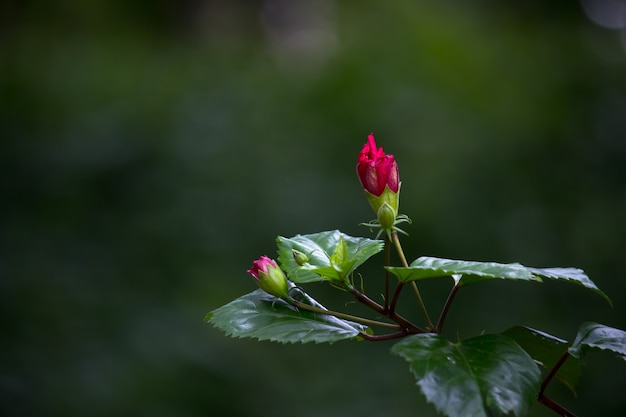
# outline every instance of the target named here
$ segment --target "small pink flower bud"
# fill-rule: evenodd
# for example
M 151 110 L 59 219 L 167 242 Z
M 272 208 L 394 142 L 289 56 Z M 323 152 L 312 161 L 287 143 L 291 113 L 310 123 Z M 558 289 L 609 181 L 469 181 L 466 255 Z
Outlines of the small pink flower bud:
M 246 271 L 254 277 L 259 287 L 266 292 L 279 298 L 287 295 L 288 289 L 289 287 L 287 279 L 283 272 L 278 266 L 275 261 L 266 256 L 261 256 L 258 260 L 254 261 L 251 269 Z

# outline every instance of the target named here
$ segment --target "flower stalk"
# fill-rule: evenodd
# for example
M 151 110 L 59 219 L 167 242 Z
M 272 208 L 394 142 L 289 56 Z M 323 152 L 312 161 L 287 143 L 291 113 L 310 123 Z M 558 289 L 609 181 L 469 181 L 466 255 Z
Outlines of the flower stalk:
M 435 330 L 435 327 L 432 322 L 426 308 L 417 285 L 414 280 L 410 282 L 418 302 L 418 303 L 426 322 L 428 329 Z M 396 230 L 391 231 L 391 238 L 402 263 L 403 267 L 408 268 L 409 266 L 405 256 Z M 403 282 L 399 282 L 394 295 L 390 309 L 394 312 L 401 291 L 405 283 Z
M 342 319 L 356 322 L 370 326 L 375 326 L 398 330 L 402 329 L 401 325 L 378 321 L 348 314 L 316 307 L 296 300 L 290 297 L 287 301 L 295 307 L 302 310 L 306 310 L 314 313 L 328 315 Z
M 416 325 L 394 311 L 387 309 L 376 302 L 363 293 L 359 292 L 355 287 L 350 286 L 349 289 L 357 301 L 362 303 L 382 315 L 399 324 L 403 328 L 407 330 L 407 335 L 412 334 L 427 333 L 427 331 Z

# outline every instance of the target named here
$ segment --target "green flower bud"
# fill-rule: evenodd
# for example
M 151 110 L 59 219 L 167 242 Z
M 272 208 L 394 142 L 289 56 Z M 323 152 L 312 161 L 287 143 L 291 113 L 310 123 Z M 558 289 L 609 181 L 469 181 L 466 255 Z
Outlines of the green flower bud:
M 396 214 L 393 208 L 389 204 L 385 202 L 380 207 L 377 213 L 378 221 L 382 229 L 386 230 L 390 230 L 394 225 L 396 218 Z
M 294 259 L 299 266 L 303 266 L 304 264 L 308 263 L 309 259 L 307 255 L 304 253 L 295 249 L 292 249 L 292 254 Z
M 394 224 L 398 212 L 399 202 L 399 187 L 398 192 L 394 192 L 388 187 L 386 187 L 380 196 L 376 196 L 366 191 L 366 195 L 371 206 L 377 214 L 379 222 L 383 229 L 390 229 Z M 383 209 L 385 219 L 381 220 L 381 210 L 385 205 L 388 208 Z M 393 221 L 389 221 L 390 216 L 393 216 Z

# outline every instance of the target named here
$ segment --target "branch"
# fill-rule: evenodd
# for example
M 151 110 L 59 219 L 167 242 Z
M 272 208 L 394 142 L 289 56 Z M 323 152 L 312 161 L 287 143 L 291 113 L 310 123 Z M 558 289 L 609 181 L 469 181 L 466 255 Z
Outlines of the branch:
M 447 298 L 438 320 L 436 329 L 436 333 L 441 333 L 444 322 L 451 304 L 457 291 L 459 287 L 455 284 L 452 288 Z
M 376 326 L 383 327 L 395 330 L 399 330 L 403 328 L 400 325 L 372 320 L 365 318 L 351 315 L 339 312 L 324 309 L 309 305 L 293 299 L 290 299 L 289 302 L 296 308 L 320 314 L 328 315 L 343 319 L 352 321 L 371 326 Z
M 543 396 L 547 386 L 556 374 L 560 368 L 569 356 L 569 352 L 566 350 L 555 364 L 547 375 L 541 385 L 539 393 L 539 397 Z
M 360 302 L 384 316 L 394 321 L 407 330 L 410 334 L 427 333 L 427 331 L 418 326 L 396 313 L 386 309 L 382 306 L 350 285 L 349 289 L 355 298 Z
M 412 286 L 420 307 L 425 318 L 428 329 L 436 329 L 430 318 L 420 293 L 416 283 L 414 281 L 410 281 Z M 391 237 L 400 258 L 402 264 L 405 268 L 409 268 L 409 266 L 405 256 L 396 230 L 391 231 Z M 392 311 L 396 310 L 395 309 L 395 303 L 396 303 L 404 283 L 399 283 L 394 294 L 394 300 L 392 300 Z
M 370 335 L 366 333 L 360 332 L 359 336 L 366 340 L 371 341 L 382 341 L 391 340 L 404 337 L 408 335 L 409 333 L 405 331 L 399 331 L 399 332 L 381 335 Z
M 565 408 L 545 395 L 540 395 L 538 399 L 539 402 L 552 410 L 558 414 L 563 417 L 578 417 L 574 413 Z
M 389 271 L 385 269 L 385 285 L 384 302 L 385 302 L 384 306 L 384 310 L 387 311 L 390 309 L 389 299 L 389 295 L 390 275 Z M 390 264 L 390 252 L 391 254 L 390 245 L 390 241 L 386 234 L 385 237 L 385 263 L 388 267 Z
M 560 368 L 569 356 L 569 352 L 566 350 L 552 368 L 540 386 L 540 390 L 538 396 L 538 401 L 542 404 L 554 411 L 561 416 L 566 417 L 576 417 L 576 415 L 558 403 L 546 396 L 544 393 L 548 385 L 556 374 Z

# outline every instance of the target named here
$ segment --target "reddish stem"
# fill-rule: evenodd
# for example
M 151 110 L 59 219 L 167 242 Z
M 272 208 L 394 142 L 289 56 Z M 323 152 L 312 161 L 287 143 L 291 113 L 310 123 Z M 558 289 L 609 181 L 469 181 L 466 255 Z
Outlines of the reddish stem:
M 576 417 L 576 415 L 558 403 L 546 396 L 544 393 L 548 385 L 557 373 L 561 366 L 562 366 L 569 356 L 569 352 L 566 350 L 552 368 L 540 386 L 540 390 L 538 396 L 538 401 L 542 404 L 564 417 Z
M 575 414 L 559 404 L 548 397 L 544 395 L 540 395 L 538 399 L 539 402 L 552 410 L 556 413 L 563 417 L 577 417 Z
M 403 282 L 399 282 L 396 287 L 394 294 L 389 307 L 389 311 L 392 315 L 393 314 L 395 313 L 396 305 L 399 298 L 400 293 L 405 283 Z
M 569 352 L 566 350 L 552 368 L 542 383 L 540 388 L 539 397 L 543 396 L 547 386 L 556 374 L 560 368 L 569 356 Z
M 454 298 L 459 287 L 455 284 L 452 288 L 447 298 L 437 323 L 436 329 L 436 333 L 441 333 L 444 322 L 451 304 Z
M 411 334 L 426 333 L 426 331 L 400 315 L 385 308 L 364 294 L 360 292 L 354 287 L 350 287 L 350 290 L 355 298 L 360 302 L 382 315 L 396 322 L 406 330 L 406 334 Z

